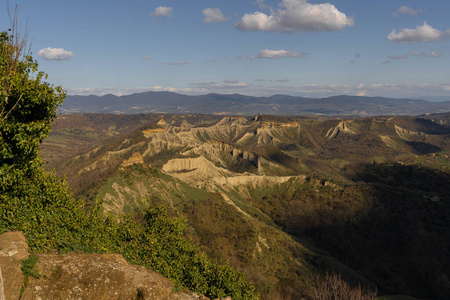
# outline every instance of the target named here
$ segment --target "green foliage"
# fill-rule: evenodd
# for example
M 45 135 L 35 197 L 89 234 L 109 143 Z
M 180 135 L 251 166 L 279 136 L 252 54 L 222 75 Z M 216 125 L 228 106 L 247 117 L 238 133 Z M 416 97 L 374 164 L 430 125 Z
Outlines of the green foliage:
M 256 299 L 254 288 L 246 281 L 244 276 L 229 266 L 200 254 L 196 246 L 191 242 L 182 237 L 186 222 L 181 218 L 170 219 L 166 210 L 160 207 L 149 209 L 145 215 L 145 226 L 135 221 L 131 215 L 119 216 L 104 216 L 101 211 L 101 205 L 97 204 L 93 210 L 85 212 L 83 203 L 73 201 L 66 186 L 53 175 L 40 170 L 30 178 L 24 178 L 19 173 L 15 178 L 23 180 L 19 189 L 10 189 L 8 195 L 2 194 L 0 198 L 0 232 L 19 230 L 26 234 L 30 249 L 37 252 L 44 252 L 50 249 L 57 249 L 61 252 L 77 251 L 94 252 L 110 252 L 121 253 L 129 262 L 146 266 L 166 276 L 181 285 L 211 297 L 231 296 L 235 299 Z M 19 185 L 18 181 L 11 182 L 11 186 Z
M 213 298 L 218 297 L 230 296 L 234 299 L 257 299 L 252 285 L 248 284 L 244 276 L 228 265 L 211 259 L 200 253 L 194 244 L 182 237 L 186 221 L 180 218 L 170 219 L 166 210 L 160 207 L 149 209 L 144 216 L 144 224 L 135 221 L 132 215 L 116 216 L 103 216 L 100 203 L 93 204 L 91 209 L 86 209 L 84 203 L 73 199 L 66 183 L 51 173 L 46 173 L 43 169 L 41 160 L 38 154 L 38 145 L 48 134 L 55 115 L 55 107 L 61 103 L 65 95 L 59 87 L 54 87 L 43 81 L 47 76 L 41 72 L 37 73 L 37 64 L 28 55 L 22 58 L 14 55 L 20 50 L 7 33 L 0 33 L 0 214 L 0 233 L 16 230 L 23 232 L 26 236 L 30 250 L 38 253 L 56 249 L 61 252 L 76 251 L 121 253 L 129 262 L 146 266 L 159 272 L 181 285 Z M 31 256 L 29 260 L 23 261 L 22 266 L 25 275 L 39 276 L 34 270 L 37 256 Z
M 30 275 L 31 276 L 39 279 L 42 276 L 35 268 L 39 260 L 37 255 L 33 252 L 28 258 L 21 261 L 21 269 L 23 273 L 24 277 L 24 279 L 20 292 L 20 296 L 23 294 L 24 290 L 28 283 L 28 279 Z
M 37 255 L 35 254 L 31 254 L 28 258 L 21 261 L 21 269 L 23 273 L 25 278 L 24 279 L 25 284 L 27 283 L 29 275 L 36 278 L 40 278 L 42 276 L 35 268 L 39 260 Z
M 16 53 L 21 51 L 13 42 L 13 38 L 4 32 L 0 34 L 0 165 L 6 164 L 11 165 L 22 165 L 30 162 L 37 158 L 39 144 L 49 133 L 51 125 L 56 115 L 55 108 L 65 99 L 65 94 L 60 87 L 55 87 L 44 81 L 48 77 L 42 72 L 37 72 L 38 64 L 32 60 L 31 56 L 17 57 Z

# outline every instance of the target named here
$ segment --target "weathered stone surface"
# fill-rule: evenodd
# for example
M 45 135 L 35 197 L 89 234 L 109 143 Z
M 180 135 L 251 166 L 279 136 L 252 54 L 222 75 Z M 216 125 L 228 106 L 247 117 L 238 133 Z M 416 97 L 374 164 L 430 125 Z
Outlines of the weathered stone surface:
M 4 292 L 6 299 L 19 299 L 21 287 L 24 279 L 21 267 L 20 260 L 28 258 L 28 246 L 25 237 L 19 232 L 8 232 L 0 235 L 0 264 L 2 275 Z
M 0 300 L 6 300 L 6 297 L 4 291 L 3 279 L 2 275 L 1 266 L 0 267 Z
M 198 299 L 194 295 L 183 293 L 172 294 L 174 285 L 171 281 L 159 274 L 144 267 L 128 264 L 122 255 L 115 254 L 66 253 L 68 254 L 44 254 L 39 256 L 38 272 L 43 275 L 40 279 L 31 278 L 21 298 L 22 300 L 33 299 L 91 299 L 95 300 L 132 299 L 172 299 L 185 300 Z
M 20 260 L 28 258 L 29 254 L 25 237 L 19 232 L 10 232 L 0 235 L 0 263 L 6 300 L 36 300 L 56 299 L 111 300 L 143 299 L 150 300 L 192 300 L 196 299 L 209 300 L 209 298 L 188 292 L 173 293 L 174 283 L 163 276 L 142 266 L 131 265 L 119 254 L 102 254 L 80 253 L 54 254 L 38 254 L 39 261 L 35 268 L 42 276 L 38 278 L 30 277 L 21 297 L 20 293 L 24 280 L 21 269 Z

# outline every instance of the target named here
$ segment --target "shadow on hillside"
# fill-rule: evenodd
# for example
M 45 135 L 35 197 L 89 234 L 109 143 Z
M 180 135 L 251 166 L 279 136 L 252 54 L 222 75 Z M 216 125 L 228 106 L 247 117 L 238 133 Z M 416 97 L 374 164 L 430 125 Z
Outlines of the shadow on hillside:
M 404 142 L 409 146 L 410 146 L 414 154 L 419 155 L 423 155 L 438 152 L 442 151 L 442 148 L 432 145 L 428 143 L 420 142 L 408 141 L 410 142 Z
M 450 175 L 431 169 L 418 166 L 368 165 L 353 178 L 357 184 L 345 187 L 341 190 L 332 190 L 326 187 L 315 190 L 315 195 L 304 192 L 280 195 L 276 197 L 288 197 L 288 199 L 278 199 L 283 207 L 278 207 L 271 216 L 288 232 L 302 238 L 307 237 L 313 240 L 316 245 L 324 249 L 343 263 L 350 266 L 368 278 L 377 283 L 379 294 L 404 294 L 419 298 L 446 299 L 450 293 Z
M 416 166 L 371 165 L 360 171 L 355 179 L 366 186 L 370 186 L 368 197 L 372 198 L 369 209 L 346 220 L 341 220 L 329 226 L 315 226 L 304 232 L 313 238 L 317 243 L 339 259 L 355 268 L 378 284 L 380 293 L 391 294 L 405 294 L 421 298 L 446 299 L 450 293 L 450 176 L 432 169 Z

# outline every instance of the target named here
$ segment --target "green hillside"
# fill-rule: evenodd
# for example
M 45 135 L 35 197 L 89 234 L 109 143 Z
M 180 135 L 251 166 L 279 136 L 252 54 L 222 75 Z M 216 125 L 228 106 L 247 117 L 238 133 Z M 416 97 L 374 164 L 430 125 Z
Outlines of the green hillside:
M 100 200 L 104 211 L 116 214 L 133 213 L 137 219 L 143 219 L 145 210 L 155 205 L 164 205 L 171 215 L 185 217 L 188 225 L 185 235 L 200 245 L 210 256 L 226 260 L 243 272 L 255 284 L 263 299 L 297 299 L 311 296 L 316 273 L 337 271 L 351 285 L 376 289 L 379 295 L 403 294 L 419 298 L 443 298 L 448 292 L 449 235 L 449 220 L 450 128 L 447 114 L 413 117 L 374 117 L 361 119 L 347 118 L 257 116 L 253 118 L 194 115 L 138 115 L 135 119 L 122 116 L 89 114 L 93 131 L 100 135 L 96 141 L 86 138 L 93 133 L 74 130 L 82 127 L 84 115 L 63 115 L 70 123 L 59 125 L 42 146 L 46 158 L 52 155 L 52 144 L 68 145 L 74 140 L 81 141 L 79 151 L 70 153 L 60 160 L 51 160 L 47 167 L 56 167 L 57 174 L 66 176 L 75 196 L 90 205 Z M 109 137 L 107 123 L 122 119 L 122 132 Z

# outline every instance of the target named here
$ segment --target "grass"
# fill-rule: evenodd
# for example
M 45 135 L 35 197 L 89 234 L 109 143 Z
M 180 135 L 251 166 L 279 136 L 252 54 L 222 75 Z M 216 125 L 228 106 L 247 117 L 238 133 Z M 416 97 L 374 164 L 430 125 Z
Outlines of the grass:
M 39 259 L 37 255 L 33 253 L 34 254 L 30 254 L 30 255 L 27 259 L 21 260 L 21 269 L 23 273 L 24 277 L 23 285 L 22 286 L 20 291 L 20 295 L 21 297 L 23 293 L 26 286 L 27 286 L 28 282 L 30 276 L 38 279 L 42 277 L 42 275 L 36 270 L 36 266 L 39 261 Z

